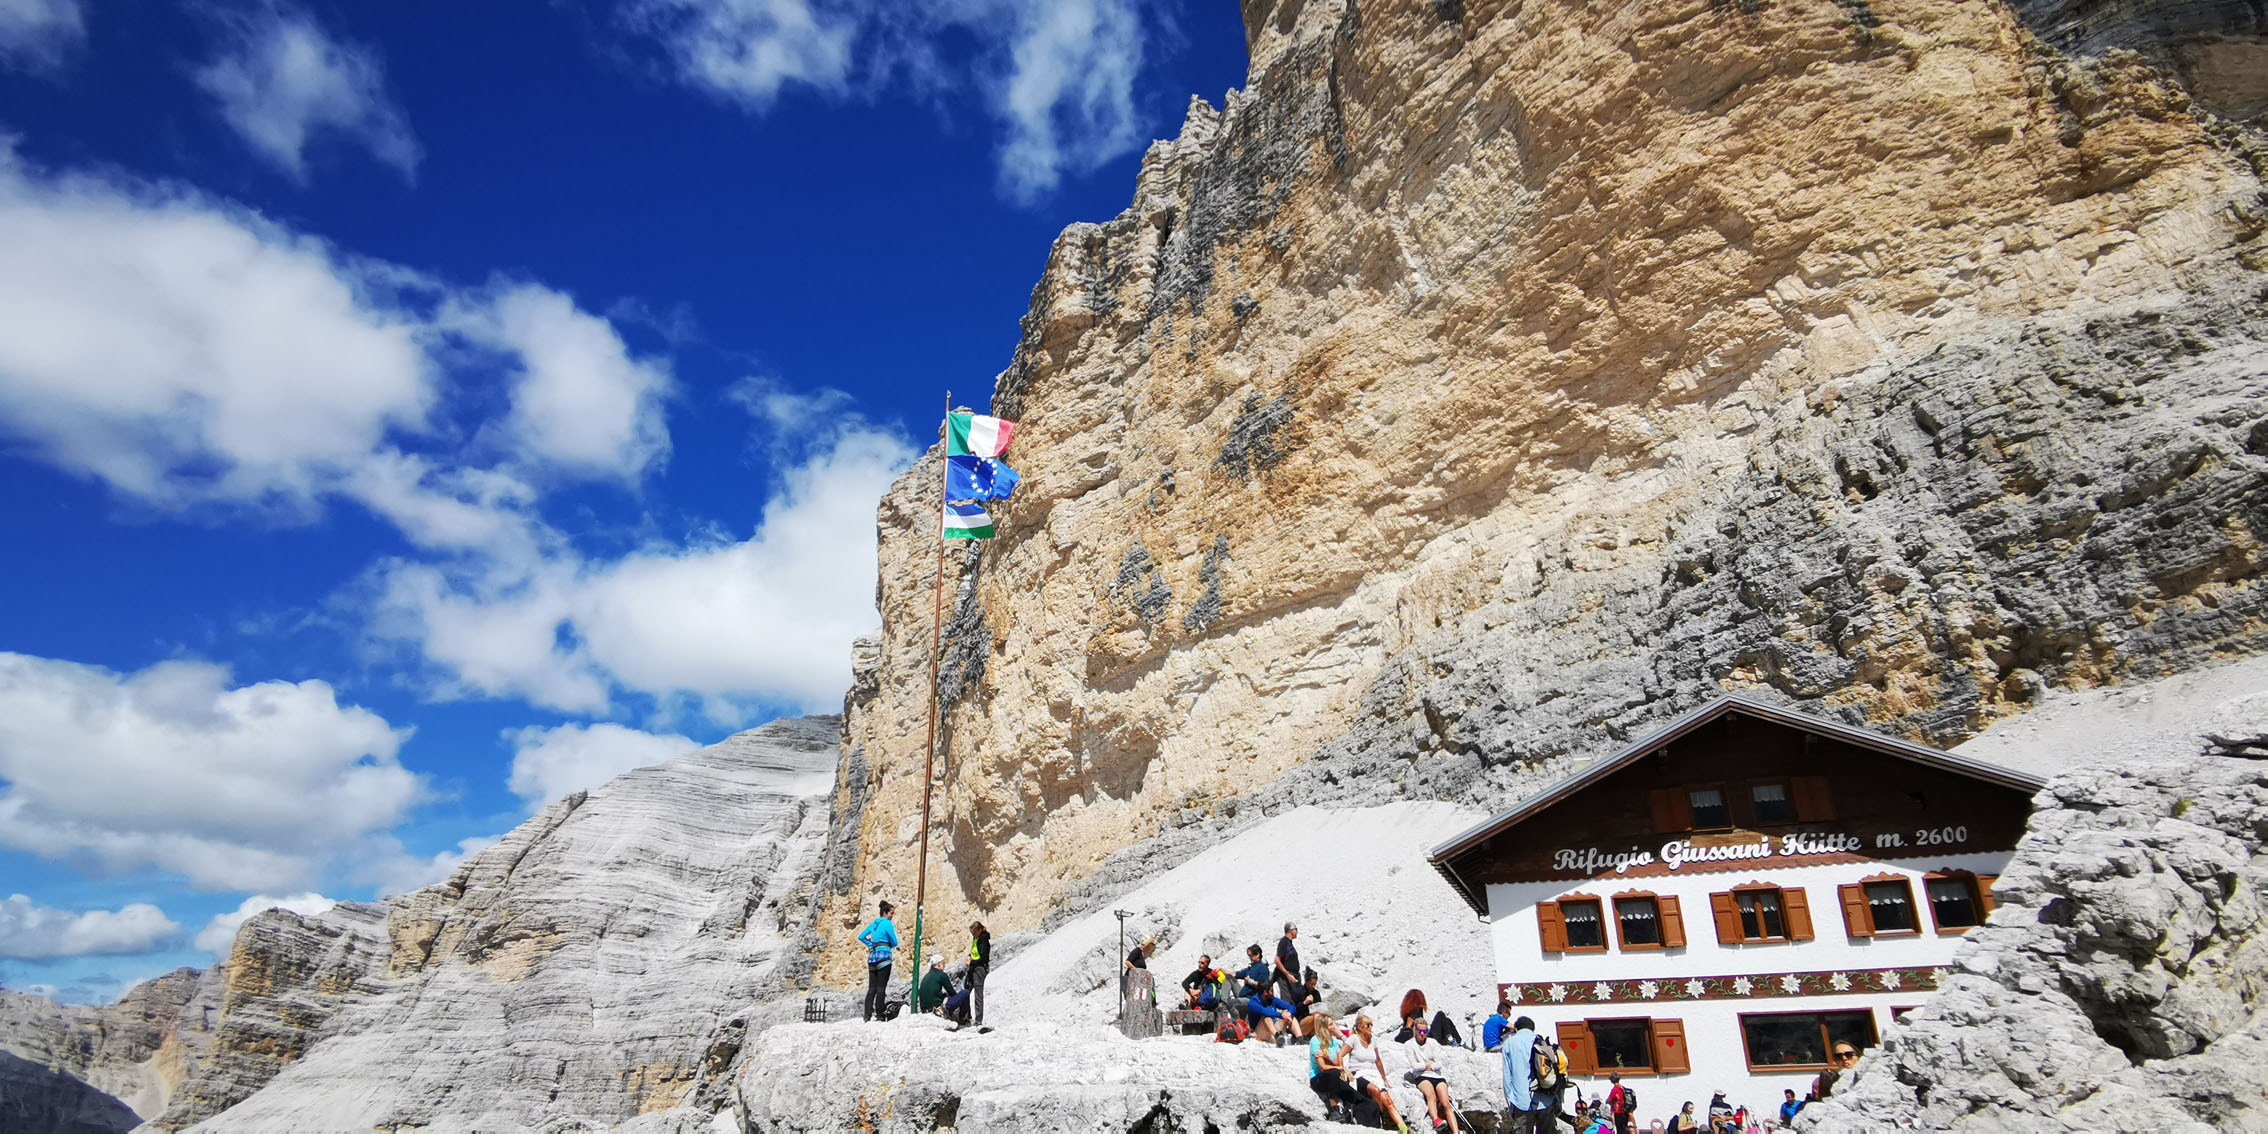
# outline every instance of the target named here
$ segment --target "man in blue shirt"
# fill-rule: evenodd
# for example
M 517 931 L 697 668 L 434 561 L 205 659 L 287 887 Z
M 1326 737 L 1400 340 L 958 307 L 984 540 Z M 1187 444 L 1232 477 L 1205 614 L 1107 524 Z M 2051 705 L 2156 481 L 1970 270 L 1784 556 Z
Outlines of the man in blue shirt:
M 1272 1042 L 1279 1031 L 1290 1031 L 1294 1026 L 1294 1011 L 1291 1005 L 1264 988 L 1251 996 L 1246 1003 L 1247 1021 L 1254 1035 L 1262 1042 Z
M 1499 1050 L 1505 1034 L 1509 1027 L 1509 1014 L 1511 1007 L 1508 1001 L 1500 1000 L 1494 1013 L 1484 1023 L 1482 1030 L 1483 1051 L 1494 1052 Z
M 1531 1084 L 1534 1050 L 1540 1040 L 1531 1017 L 1522 1016 L 1513 1022 L 1511 1033 L 1502 1042 L 1504 1089 L 1510 1114 L 1509 1130 L 1514 1134 L 1548 1134 L 1553 1128 L 1559 1100 L 1557 1091 L 1535 1091 Z
M 887 901 L 880 901 L 879 916 L 860 932 L 856 940 L 868 947 L 869 985 L 863 1008 L 863 1019 L 870 1021 L 883 1018 L 886 1010 L 886 990 L 892 967 L 894 952 L 899 943 L 897 932 L 890 918 L 894 907 Z

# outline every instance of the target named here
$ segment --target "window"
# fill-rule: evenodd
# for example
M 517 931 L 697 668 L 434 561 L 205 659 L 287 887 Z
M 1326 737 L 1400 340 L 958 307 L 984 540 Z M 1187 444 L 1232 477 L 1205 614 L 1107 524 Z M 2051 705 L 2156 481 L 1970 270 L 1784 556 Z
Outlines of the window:
M 1768 782 L 1749 785 L 1750 797 L 1756 825 L 1777 825 L 1791 822 L 1794 816 L 1787 786 L 1784 782 Z
M 1806 897 L 1802 889 L 1786 890 L 1757 882 L 1734 890 L 1712 895 L 1712 910 L 1720 943 L 1729 944 L 1811 940 L 1813 935 Z
M 1547 953 L 1566 952 L 1604 952 L 1609 948 L 1601 898 L 1588 894 L 1571 894 L 1556 900 L 1538 903 L 1537 911 L 1542 949 Z
M 1910 881 L 1902 875 L 1886 873 L 1867 877 L 1859 882 L 1839 886 L 1839 896 L 1848 932 L 1854 938 L 1918 934 L 1920 924 Z
M 1759 891 L 1736 893 L 1743 939 L 1783 938 L 1787 936 L 1782 902 L 1778 891 Z
M 1992 909 L 1991 886 L 1996 876 L 1975 874 L 1964 871 L 1939 871 L 1925 876 L 1925 891 L 1938 933 L 1957 933 L 1983 923 Z
M 1686 785 L 1653 789 L 1649 793 L 1649 808 L 1656 833 L 1668 834 L 1688 831 L 1778 826 L 1834 820 L 1836 812 L 1833 794 L 1827 776 L 1801 776 L 1727 784 Z
M 1863 1053 L 1877 1042 L 1872 1012 L 1865 1010 L 1835 1012 L 1741 1015 L 1740 1022 L 1748 1065 L 1751 1071 L 1823 1070 L 1831 1066 L 1829 1053 L 1840 1046 Z
M 1601 950 L 1606 949 L 1605 932 L 1601 914 L 1601 903 L 1595 901 L 1562 901 L 1560 905 L 1566 928 L 1566 943 L 1568 951 Z
M 1619 947 L 1625 950 L 1641 950 L 1684 947 L 1686 943 L 1679 900 L 1674 896 L 1661 896 L 1642 891 L 1617 894 L 1613 898 Z
M 1690 1061 L 1681 1020 L 1638 1017 L 1563 1021 L 1556 1024 L 1556 1038 L 1567 1059 L 1570 1074 L 1593 1076 L 1614 1072 L 1627 1075 L 1689 1073 Z

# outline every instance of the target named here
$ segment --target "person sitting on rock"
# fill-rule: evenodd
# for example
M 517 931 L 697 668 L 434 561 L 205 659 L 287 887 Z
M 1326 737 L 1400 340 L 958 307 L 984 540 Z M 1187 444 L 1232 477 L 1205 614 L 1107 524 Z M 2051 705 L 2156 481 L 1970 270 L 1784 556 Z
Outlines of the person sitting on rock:
M 1425 1017 L 1429 1006 L 1424 992 L 1413 988 L 1406 993 L 1400 1005 L 1401 1026 L 1396 1035 L 1397 1042 L 1409 1042 L 1414 1032 L 1423 1027 L 1430 1036 L 1430 1042 L 1444 1046 L 1464 1046 L 1463 1037 L 1444 1011 L 1435 1011 L 1429 1023 Z
M 1497 1005 L 1495 1011 L 1483 1024 L 1482 1033 L 1483 1050 L 1491 1053 L 1499 1051 L 1504 1036 L 1509 1029 L 1511 1005 L 1508 1000 L 1500 1000 Z
M 1247 946 L 1248 965 L 1236 973 L 1239 983 L 1237 994 L 1241 997 L 1249 997 L 1266 989 L 1271 981 L 1271 970 L 1269 964 L 1264 960 L 1262 947 L 1257 943 Z
M 939 1012 L 946 1000 L 954 994 L 955 988 L 950 975 L 943 969 L 941 957 L 933 952 L 926 957 L 928 966 L 920 982 L 917 997 L 917 1010 L 923 1012 Z
M 1345 1109 L 1358 1104 L 1364 1096 L 1354 1086 L 1354 1075 L 1345 1067 L 1345 1051 L 1327 1013 L 1312 1013 L 1313 1035 L 1309 1042 L 1310 1060 L 1310 1088 L 1325 1101 L 1326 1121 L 1346 1121 Z
M 1190 1009 L 1209 1009 L 1215 1007 L 1219 1000 L 1221 987 L 1226 980 L 1225 975 L 1215 968 L 1208 953 L 1200 956 L 1197 967 L 1180 984 L 1185 993 L 1185 1006 Z
M 1450 1134 L 1459 1134 L 1457 1112 L 1448 1093 L 1446 1078 L 1437 1058 L 1439 1045 L 1430 1042 L 1428 1024 L 1418 1022 L 1406 1027 L 1401 1034 L 1408 1038 L 1399 1041 L 1403 1052 L 1402 1061 L 1411 1065 L 1402 1078 L 1417 1089 L 1436 1132 L 1446 1131 Z M 1422 1021 L 1423 1009 L 1422 993 L 1412 991 L 1420 997 L 1417 1016 Z M 1403 1004 L 1408 1007 L 1408 997 Z
M 1296 989 L 1296 995 L 1292 1000 L 1294 1019 L 1294 1035 L 1312 1038 L 1316 1033 L 1316 1020 L 1323 1018 L 1320 1008 L 1324 996 L 1318 986 L 1319 973 L 1315 968 L 1309 968 L 1305 971 L 1303 983 Z
M 1293 1009 L 1290 1004 L 1274 996 L 1264 988 L 1246 1000 L 1247 1022 L 1256 1038 L 1265 1043 L 1273 1042 L 1278 1033 L 1289 1033 L 1294 1027 Z
M 1346 1065 L 1356 1076 L 1355 1083 L 1358 1092 L 1368 1096 L 1401 1134 L 1408 1134 L 1408 1128 L 1402 1119 L 1388 1089 L 1393 1080 L 1387 1061 L 1375 1036 L 1373 1019 L 1366 1014 L 1358 1014 L 1348 1037 Z

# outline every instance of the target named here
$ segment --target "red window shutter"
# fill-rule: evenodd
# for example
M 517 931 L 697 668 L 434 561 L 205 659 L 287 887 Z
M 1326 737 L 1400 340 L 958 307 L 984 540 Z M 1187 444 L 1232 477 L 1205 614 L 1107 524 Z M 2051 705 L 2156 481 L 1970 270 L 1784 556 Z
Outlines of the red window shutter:
M 1711 902 L 1718 942 L 1722 944 L 1738 944 L 1744 940 L 1739 910 L 1734 895 L 1728 891 L 1711 894 Z
M 1655 831 L 1659 833 L 1674 833 L 1690 830 L 1693 826 L 1690 803 L 1684 789 L 1655 789 L 1648 794 Z
M 1661 1073 L 1689 1073 L 1691 1069 L 1689 1053 L 1681 1019 L 1653 1019 L 1651 1028 L 1655 1069 Z
M 1554 901 L 1538 902 L 1536 908 L 1543 951 L 1557 953 L 1567 950 L 1564 921 L 1559 904 Z
M 1978 917 L 1980 924 L 1987 920 L 1995 906 L 1992 890 L 1998 876 L 1991 874 L 1978 874 L 1974 876 L 1978 902 Z
M 1791 784 L 1795 815 L 1798 822 L 1811 822 L 1833 820 L 1836 816 L 1833 797 L 1827 776 L 1794 777 Z
M 1871 913 L 1864 885 L 1860 884 L 1843 884 L 1837 888 L 1848 935 L 1854 938 L 1864 938 L 1873 936 Z
M 1789 941 L 1806 941 L 1814 939 L 1813 925 L 1805 891 L 1801 888 L 1782 890 L 1783 904 Z
M 1576 1075 L 1595 1075 L 1597 1071 L 1595 1054 L 1591 1037 L 1586 1023 L 1582 1021 L 1564 1021 L 1556 1024 L 1557 1042 L 1566 1056 L 1568 1064 L 1568 1073 Z
M 1687 945 L 1680 906 L 1678 897 L 1665 895 L 1657 897 L 1659 925 L 1663 948 L 1678 948 Z

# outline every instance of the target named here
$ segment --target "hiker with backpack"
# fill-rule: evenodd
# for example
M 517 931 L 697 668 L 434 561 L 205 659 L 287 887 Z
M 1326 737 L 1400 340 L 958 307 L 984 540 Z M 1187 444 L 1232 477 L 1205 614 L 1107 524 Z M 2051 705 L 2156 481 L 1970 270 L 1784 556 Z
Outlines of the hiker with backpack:
M 1200 956 L 1197 967 L 1180 984 L 1185 993 L 1185 1006 L 1190 1009 L 1212 1009 L 1223 999 L 1227 976 L 1215 967 L 1208 953 Z
M 1557 1044 L 1537 1034 L 1533 1020 L 1523 1015 L 1514 1021 L 1512 1032 L 1502 1044 L 1504 1088 L 1510 1115 L 1509 1130 L 1514 1134 L 1546 1134 L 1554 1128 L 1561 1094 L 1567 1083 L 1563 1060 Z
M 879 915 L 856 936 L 859 943 L 868 946 L 869 987 L 863 1006 L 863 1019 L 867 1021 L 888 1019 L 886 992 L 891 972 L 894 950 L 900 942 L 892 919 L 893 905 L 885 900 L 878 903 Z
M 1604 1101 L 1604 1109 L 1610 1117 L 1616 1134 L 1633 1134 L 1637 1095 L 1635 1089 L 1622 1083 L 1619 1072 L 1610 1072 L 1609 1079 L 1612 1086 Z

